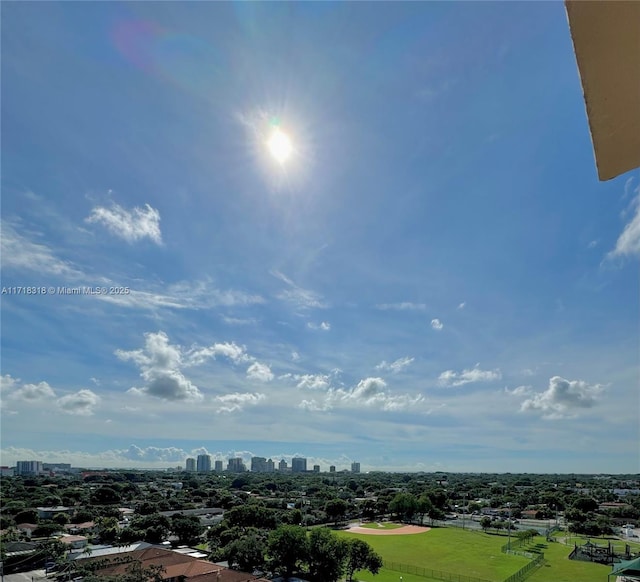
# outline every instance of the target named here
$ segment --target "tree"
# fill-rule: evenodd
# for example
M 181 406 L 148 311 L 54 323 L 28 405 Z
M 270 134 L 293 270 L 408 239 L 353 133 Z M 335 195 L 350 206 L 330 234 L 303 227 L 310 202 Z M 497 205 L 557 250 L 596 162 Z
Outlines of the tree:
M 306 530 L 300 526 L 283 525 L 270 532 L 268 540 L 268 552 L 271 558 L 271 564 L 274 570 L 284 573 L 286 578 L 291 577 L 296 570 L 300 568 L 307 558 L 307 545 Z
M 58 513 L 53 517 L 53 521 L 58 524 L 63 526 L 67 524 L 68 524 L 70 519 L 68 514 L 61 512 L 62 513 Z
M 348 544 L 347 540 L 339 538 L 330 530 L 323 528 L 316 528 L 311 531 L 308 542 L 308 562 L 310 575 L 313 580 L 319 582 L 336 582 L 344 572 L 346 559 L 348 551 Z
M 121 502 L 121 498 L 119 494 L 112 487 L 106 486 L 102 486 L 94 491 L 91 496 L 91 503 L 99 505 L 109 505 L 118 504 Z
M 258 569 L 262 569 L 265 564 L 265 554 L 267 549 L 264 537 L 255 532 L 253 532 L 236 539 L 224 548 L 223 553 L 226 559 L 231 567 L 238 567 L 241 571 L 252 572 Z
M 196 516 L 185 516 L 178 514 L 176 514 L 171 517 L 170 529 L 178 538 L 179 544 L 190 545 L 194 545 L 198 543 L 200 538 L 204 531 L 204 528 L 201 523 L 200 519 Z
M 359 539 L 348 539 L 346 567 L 346 575 L 348 581 L 352 581 L 354 573 L 359 570 L 367 570 L 374 575 L 378 573 L 383 564 L 382 558 L 365 542 Z
M 424 522 L 424 518 L 429 512 L 434 507 L 431 500 L 427 494 L 423 494 L 418 498 L 416 512 L 419 517 L 421 526 Z
M 392 500 L 389 505 L 389 510 L 397 515 L 402 520 L 411 521 L 411 520 L 417 511 L 418 507 L 418 502 L 414 495 L 410 493 L 398 493 Z
M 491 525 L 491 519 L 487 516 L 483 516 L 480 521 L 480 524 L 482 528 L 485 532 L 488 530 Z
M 439 508 L 434 506 L 429 510 L 428 515 L 432 526 L 435 520 L 441 521 L 445 519 L 445 515 L 444 511 Z
M 335 522 L 336 527 L 340 519 L 344 517 L 346 513 L 348 506 L 346 502 L 341 499 L 336 498 L 328 501 L 325 505 L 325 511 L 328 518 Z
M 38 518 L 37 511 L 32 509 L 20 511 L 14 516 L 15 523 L 17 524 L 28 523 L 35 524 Z

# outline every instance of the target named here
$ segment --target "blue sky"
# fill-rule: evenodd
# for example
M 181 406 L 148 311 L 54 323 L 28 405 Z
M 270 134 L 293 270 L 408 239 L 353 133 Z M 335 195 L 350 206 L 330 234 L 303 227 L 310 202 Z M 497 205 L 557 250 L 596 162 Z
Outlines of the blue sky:
M 222 460 L 233 454 L 284 457 L 301 454 L 323 466 L 361 461 L 363 469 L 534 472 L 638 472 L 638 257 L 640 253 L 640 176 L 636 170 L 602 184 L 597 179 L 581 88 L 563 3 L 10 3 L 2 8 L 2 462 L 33 458 L 91 466 L 174 466 L 203 449 Z M 273 158 L 267 144 L 276 130 L 289 137 L 292 153 L 284 162 Z M 63 295 L 58 288 L 127 288 L 126 294 Z M 46 295 L 16 294 L 10 287 L 44 287 Z

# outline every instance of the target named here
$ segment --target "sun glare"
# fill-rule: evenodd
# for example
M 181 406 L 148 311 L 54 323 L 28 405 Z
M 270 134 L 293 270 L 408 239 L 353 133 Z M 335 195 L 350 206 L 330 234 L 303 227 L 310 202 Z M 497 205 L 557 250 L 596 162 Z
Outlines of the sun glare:
M 278 128 L 275 128 L 268 141 L 267 144 L 269 151 L 275 160 L 282 164 L 290 157 L 293 149 L 289 136 Z

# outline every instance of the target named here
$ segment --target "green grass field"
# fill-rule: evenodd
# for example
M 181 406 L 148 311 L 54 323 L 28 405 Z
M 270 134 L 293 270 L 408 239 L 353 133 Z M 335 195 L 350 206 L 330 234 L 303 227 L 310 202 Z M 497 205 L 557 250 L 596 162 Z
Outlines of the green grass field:
M 491 581 L 500 582 L 529 562 L 527 558 L 519 556 L 511 556 L 501 553 L 500 548 L 506 541 L 506 536 L 487 535 L 481 532 L 472 532 L 454 528 L 435 528 L 430 531 L 418 534 L 395 536 L 372 536 L 347 532 L 339 532 L 346 537 L 357 537 L 367 542 L 386 560 L 463 575 L 472 576 Z M 367 582 L 398 582 L 401 574 L 404 582 L 425 582 L 426 578 L 384 569 L 375 577 L 366 572 L 358 573 L 358 579 Z
M 573 546 L 570 547 L 560 543 L 548 543 L 544 537 L 536 537 L 531 544 L 525 545 L 520 549 L 529 551 L 538 549 L 544 552 L 546 564 L 529 577 L 527 582 L 577 582 L 603 582 L 607 580 L 607 574 L 611 571 L 611 567 L 604 565 L 593 563 L 569 560 L 568 556 Z
M 500 548 L 506 541 L 506 537 L 466 531 L 455 528 L 435 528 L 427 533 L 402 536 L 371 536 L 346 532 L 339 533 L 346 537 L 357 537 L 366 541 L 387 561 L 393 561 L 441 571 L 470 576 L 496 582 L 501 582 L 530 561 L 526 557 L 502 555 Z M 548 542 L 541 535 L 521 547 L 519 551 L 544 552 L 546 563 L 528 578 L 528 582 L 604 582 L 611 567 L 603 565 L 567 559 L 574 543 L 569 546 L 560 543 Z M 427 582 L 432 579 L 383 568 L 378 575 L 374 576 L 367 572 L 358 572 L 356 578 L 363 582 L 399 582 L 401 575 L 404 582 Z
M 361 524 L 361 527 L 379 530 L 384 529 L 388 530 L 393 529 L 397 529 L 405 526 L 400 524 L 390 523 L 385 523 L 380 524 L 376 523 L 365 523 Z

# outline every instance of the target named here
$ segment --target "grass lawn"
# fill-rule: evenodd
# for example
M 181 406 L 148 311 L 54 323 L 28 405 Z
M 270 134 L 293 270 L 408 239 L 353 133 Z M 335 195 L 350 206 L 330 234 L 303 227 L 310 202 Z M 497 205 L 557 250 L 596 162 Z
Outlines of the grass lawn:
M 353 579 L 363 582 L 398 582 L 401 575 L 404 582 L 430 582 L 434 579 L 393 571 L 385 569 L 381 569 L 377 575 L 373 576 L 368 572 L 356 572 Z
M 577 582 L 603 582 L 607 580 L 607 575 L 611 570 L 611 566 L 573 560 L 569 560 L 568 556 L 572 548 L 561 543 L 547 542 L 544 537 L 535 537 L 531 544 L 525 545 L 520 549 L 528 551 L 538 549 L 544 552 L 546 563 L 528 578 L 527 582 Z
M 500 582 L 529 562 L 527 558 L 519 556 L 511 556 L 501 553 L 500 548 L 507 540 L 507 536 L 488 535 L 481 532 L 467 531 L 456 528 L 433 528 L 431 531 L 419 534 L 384 536 L 371 536 L 340 531 L 339 535 L 347 537 L 356 537 L 365 541 L 388 562 L 393 561 L 441 571 L 472 576 L 491 581 Z M 425 578 L 397 572 L 386 569 L 382 573 L 375 577 L 365 572 L 358 574 L 358 579 L 369 582 L 398 582 L 401 574 L 404 582 L 424 582 Z
M 374 523 L 362 523 L 361 527 L 373 529 L 397 529 L 405 526 L 393 523 L 380 523 L 382 524 Z

